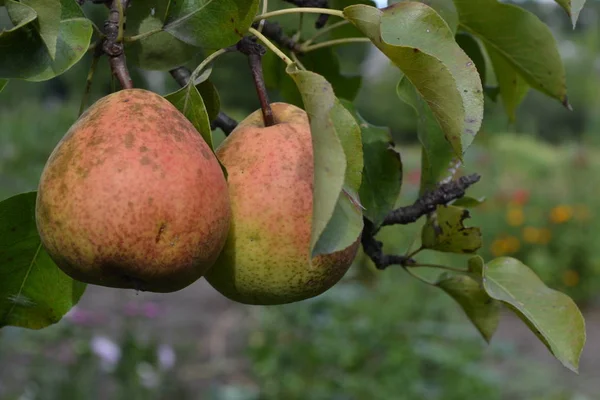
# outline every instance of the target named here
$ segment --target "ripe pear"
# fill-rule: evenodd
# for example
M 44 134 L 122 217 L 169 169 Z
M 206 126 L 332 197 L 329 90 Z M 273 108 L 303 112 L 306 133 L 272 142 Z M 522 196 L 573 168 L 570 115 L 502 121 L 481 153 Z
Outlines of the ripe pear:
M 282 103 L 271 104 L 276 124 L 265 128 L 260 110 L 246 117 L 216 151 L 217 156 L 228 172 L 228 182 L 232 213 L 232 222 L 226 244 L 218 260 L 205 276 L 209 283 L 225 296 L 235 301 L 248 304 L 267 305 L 290 303 L 316 296 L 326 291 L 341 279 L 352 263 L 359 244 L 358 240 L 346 249 L 327 255 L 320 255 L 310 260 L 310 244 L 313 208 L 313 177 L 314 165 L 310 123 L 305 111 L 293 105 Z
M 117 92 L 100 99 L 79 118 L 54 149 L 44 168 L 39 185 L 36 206 L 36 222 L 42 241 L 50 256 L 65 273 L 79 281 L 104 286 L 155 292 L 171 292 L 184 288 L 198 279 L 213 265 L 226 240 L 231 216 L 227 185 L 223 172 L 214 154 L 191 123 L 169 101 L 154 93 L 137 88 Z

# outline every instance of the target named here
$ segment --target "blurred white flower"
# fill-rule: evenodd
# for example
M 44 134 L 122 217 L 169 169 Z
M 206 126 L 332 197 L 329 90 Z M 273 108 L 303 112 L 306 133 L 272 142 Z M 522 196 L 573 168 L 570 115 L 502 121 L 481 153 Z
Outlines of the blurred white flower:
M 109 370 L 113 369 L 119 361 L 121 354 L 121 350 L 117 344 L 112 341 L 108 338 L 103 336 L 96 336 L 92 338 L 90 345 L 93 353 L 97 355 L 100 359 L 103 367 Z
M 161 344 L 157 350 L 159 365 L 162 370 L 168 370 L 174 367 L 176 360 L 176 355 L 172 347 L 166 344 Z

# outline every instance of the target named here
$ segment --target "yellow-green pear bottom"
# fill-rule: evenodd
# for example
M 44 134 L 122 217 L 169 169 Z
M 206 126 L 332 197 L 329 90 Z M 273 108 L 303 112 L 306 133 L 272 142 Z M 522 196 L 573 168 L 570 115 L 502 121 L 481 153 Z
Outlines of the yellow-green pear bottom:
M 210 284 L 228 298 L 245 304 L 269 305 L 289 303 L 317 296 L 330 288 L 340 280 L 349 268 L 357 252 L 359 240 L 347 248 L 332 254 L 318 256 L 310 260 L 310 245 L 313 203 L 313 176 L 314 166 L 310 126 L 307 114 L 300 108 L 284 103 L 273 103 L 272 108 L 277 125 L 265 127 L 260 110 L 247 117 L 222 144 L 215 153 L 228 172 L 228 183 L 232 215 L 232 221 L 225 247 L 215 264 L 205 276 Z

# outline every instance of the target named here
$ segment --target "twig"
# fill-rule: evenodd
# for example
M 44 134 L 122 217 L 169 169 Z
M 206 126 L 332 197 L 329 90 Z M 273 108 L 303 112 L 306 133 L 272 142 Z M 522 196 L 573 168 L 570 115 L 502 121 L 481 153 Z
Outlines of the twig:
M 415 222 L 422 216 L 430 213 L 434 211 L 438 205 L 443 205 L 464 196 L 466 189 L 480 180 L 480 175 L 476 174 L 461 177 L 457 180 L 439 185 L 437 189 L 427 192 L 417 199 L 414 204 L 405 207 L 401 207 L 391 212 L 383 221 L 382 226 L 397 224 L 409 224 Z
M 264 25 L 262 31 L 259 30 L 266 37 L 281 46 L 288 49 L 298 53 L 301 52 L 300 46 L 294 39 L 287 36 L 281 27 L 278 23 L 264 20 Z M 252 26 L 258 30 L 259 22 L 255 22 Z
M 263 46 L 255 42 L 250 37 L 245 37 L 237 43 L 237 49 L 243 54 L 247 55 L 257 93 L 260 102 L 263 115 L 264 124 L 266 127 L 275 125 L 275 122 L 269 99 L 264 80 L 262 65 L 262 56 L 265 54 L 266 50 Z M 256 31 L 251 33 L 260 33 Z
M 237 126 L 237 122 L 223 112 L 219 112 L 218 116 L 215 119 L 211 124 L 211 129 L 214 130 L 220 128 L 224 132 L 226 136 L 230 134 Z M 171 75 L 180 86 L 185 86 L 190 78 L 191 72 L 188 68 L 184 67 L 179 67 L 169 71 Z
M 124 46 L 122 42 L 124 11 L 127 7 L 128 0 L 113 0 L 110 4 L 109 16 L 104 25 L 104 30 L 106 37 L 102 44 L 102 49 L 109 58 L 109 61 L 113 75 L 118 79 L 123 89 L 129 89 L 133 88 L 133 83 L 130 76 L 126 63 L 124 51 Z
M 79 116 L 82 115 L 85 109 L 91 88 L 93 77 L 99 60 L 103 53 L 102 46 L 96 46 L 94 50 L 92 61 L 88 75 L 86 79 L 86 83 L 80 106 L 79 112 Z
M 377 269 L 383 270 L 392 265 L 410 266 L 416 263 L 412 258 L 400 255 L 390 255 L 383 253 L 382 249 L 383 245 L 382 242 L 376 240 L 374 236 L 374 226 L 371 221 L 364 217 L 364 226 L 361 241 L 364 251 L 374 263 Z
M 316 8 L 328 8 L 328 0 L 283 0 L 289 3 L 293 4 L 299 7 Z M 315 27 L 318 29 L 323 28 L 326 24 L 328 20 L 329 16 L 326 14 L 321 14 L 315 23 Z

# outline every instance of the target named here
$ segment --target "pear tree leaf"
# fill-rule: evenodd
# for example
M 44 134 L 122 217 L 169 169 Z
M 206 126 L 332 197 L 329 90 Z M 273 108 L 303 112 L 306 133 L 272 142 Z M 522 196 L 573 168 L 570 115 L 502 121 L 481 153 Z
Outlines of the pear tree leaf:
M 0 60 L 0 78 L 10 78 L 23 79 L 31 81 L 45 81 L 61 74 L 68 70 L 83 57 L 88 49 L 93 31 L 91 21 L 87 19 L 78 5 L 72 0 L 62 0 L 51 3 L 60 10 L 57 34 L 55 23 L 50 21 L 42 22 L 52 16 L 54 11 L 48 11 L 45 1 L 40 0 L 28 1 L 32 6 L 12 0 L 8 0 L 4 3 L 14 27 L 0 32 L 0 46 L 2 53 Z M 39 7 L 40 15 L 32 7 Z
M 364 37 L 360 30 L 357 29 L 354 25 L 350 24 L 345 25 L 332 30 L 328 34 L 328 39 L 339 39 L 353 37 Z M 370 6 L 375 7 L 377 6 L 376 2 L 368 0 L 329 0 L 329 7 L 333 9 L 342 10 L 347 7 L 354 5 L 361 4 Z M 327 25 L 331 25 L 339 22 L 338 18 L 329 18 Z
M 421 157 L 421 172 L 420 193 L 422 194 L 435 188 L 439 182 L 446 178 L 449 174 L 449 168 L 455 158 L 455 155 L 438 122 L 429 106 L 417 92 L 413 84 L 407 79 L 402 77 L 397 87 L 397 93 L 399 98 L 414 109 L 417 115 L 418 120 L 417 127 L 419 139 L 423 147 Z
M 341 99 L 342 104 L 350 111 L 359 124 L 361 131 L 364 162 L 364 167 L 362 173 L 362 181 L 359 192 L 360 200 L 364 209 L 363 214 L 377 227 L 382 223 L 386 215 L 394 208 L 399 195 L 402 184 L 402 165 L 399 153 L 394 150 L 394 146 L 389 129 L 375 126 L 370 124 L 360 115 L 351 102 Z
M 339 134 L 338 129 L 350 129 L 358 134 L 361 130 L 351 125 L 356 123 L 350 114 L 338 107 L 341 107 L 330 83 L 320 75 L 310 71 L 299 70 L 295 65 L 290 65 L 286 70 L 296 84 L 302 96 L 304 106 L 310 121 L 314 160 L 314 177 L 313 216 L 310 247 L 311 258 L 321 254 L 330 254 L 336 251 L 345 249 L 356 242 L 362 230 L 362 216 L 359 205 L 354 203 L 353 194 L 342 189 L 361 183 L 350 176 L 346 182 L 346 172 L 352 173 L 356 160 L 350 156 L 350 167 L 348 167 L 348 158 L 344 151 L 356 147 L 355 133 L 349 138 L 343 134 Z
M 34 329 L 41 329 L 57 322 L 79 301 L 86 287 L 84 283 L 73 280 L 59 269 L 46 252 L 37 231 L 35 217 L 36 192 L 31 192 L 18 195 L 0 202 L 0 327 L 13 326 Z
M 182 41 L 194 46 L 201 47 L 205 49 L 218 49 L 232 45 L 241 39 L 250 27 L 258 10 L 259 0 L 182 0 L 170 2 L 163 29 Z
M 488 49 L 492 49 L 504 57 L 516 71 L 531 87 L 559 100 L 564 104 L 568 106 L 565 72 L 564 66 L 558 50 L 557 43 L 550 30 L 537 16 L 522 8 L 514 5 L 502 3 L 495 0 L 453 0 L 456 7 L 459 12 L 460 28 L 479 38 Z
M 47 48 L 51 60 L 55 59 L 58 38 L 61 19 L 61 0 L 21 0 L 22 3 L 32 8 L 37 13 L 38 19 L 38 23 L 35 29 Z
M 423 248 L 445 252 L 465 254 L 473 253 L 482 246 L 482 242 L 480 229 L 475 227 L 464 227 L 464 220 L 470 217 L 469 211 L 461 208 L 452 206 L 438 206 L 435 215 L 428 219 L 422 230 L 422 244 Z
M 0 92 L 2 92 L 2 91 L 6 86 L 8 84 L 9 80 L 5 79 L 0 79 Z
M 162 31 L 134 42 L 125 42 L 125 52 L 127 56 L 127 61 L 138 67 L 149 70 L 169 70 L 184 64 L 201 50 L 197 47 L 193 46 L 178 39 L 169 32 Z M 126 36 L 134 36 L 163 28 L 165 17 L 171 2 L 160 0 L 148 0 L 141 2 L 135 2 L 127 11 Z
M 405 75 L 415 87 L 420 96 L 426 101 L 457 156 L 462 157 L 463 152 L 469 147 L 481 125 L 483 114 L 483 91 L 476 67 L 456 42 L 453 33 L 446 22 L 431 8 L 424 4 L 415 2 L 401 2 L 382 10 L 364 5 L 351 6 L 344 9 L 344 16 L 358 27 Z
M 500 315 L 500 302 L 491 298 L 483 289 L 481 283 L 467 275 L 452 275 L 444 272 L 435 284 L 443 290 L 457 302 L 462 308 L 469 319 L 478 330 L 486 341 L 489 343 L 498 326 Z
M 577 373 L 580 355 L 585 344 L 586 336 L 584 319 L 580 311 L 572 299 L 564 294 L 547 287 L 531 269 L 518 260 L 508 257 L 501 257 L 486 263 L 483 269 L 483 286 L 489 296 L 504 303 L 523 320 L 532 331 L 546 346 L 555 357 L 568 369 Z
M 482 83 L 485 87 L 486 81 L 487 69 L 486 65 L 486 61 L 481 47 L 476 39 L 472 35 L 462 32 L 455 35 L 455 39 L 457 43 L 469 57 L 474 63 L 476 67 Z
M 197 88 L 192 82 L 188 82 L 188 84 L 175 92 L 169 94 L 164 97 L 176 107 L 194 126 L 203 138 L 210 148 L 214 151 L 214 145 L 208 112 L 202 96 Z
M 446 22 L 453 32 L 456 33 L 458 26 L 459 19 L 457 10 L 453 3 L 447 0 L 412 0 L 423 3 L 434 9 Z M 389 5 L 395 4 L 404 1 L 411 1 L 409 0 L 395 0 L 393 1 L 388 1 Z
M 575 28 L 579 15 L 585 4 L 586 0 L 555 0 L 567 13 L 571 20 L 574 29 Z
M 209 121 L 214 121 L 218 115 L 221 107 L 221 103 L 219 94 L 214 84 L 209 80 L 205 80 L 196 85 L 196 86 L 204 102 L 208 115 Z
M 492 47 L 486 46 L 496 77 L 499 88 L 499 91 L 506 113 L 512 123 L 516 120 L 516 111 L 518 106 L 522 102 L 529 90 L 529 86 L 525 80 L 521 77 L 510 63 L 506 59 L 503 55 L 498 52 Z

